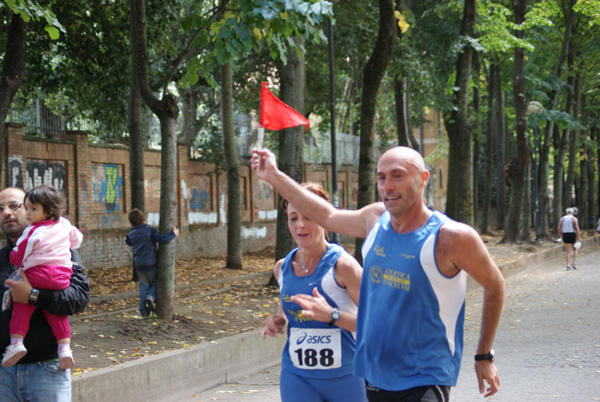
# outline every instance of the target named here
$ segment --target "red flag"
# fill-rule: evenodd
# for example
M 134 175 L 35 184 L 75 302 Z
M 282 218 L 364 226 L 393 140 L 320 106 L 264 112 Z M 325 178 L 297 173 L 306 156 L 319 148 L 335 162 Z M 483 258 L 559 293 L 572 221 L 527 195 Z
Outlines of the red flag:
M 300 113 L 273 95 L 268 88 L 266 82 L 263 81 L 260 94 L 259 123 L 260 126 L 274 131 L 280 130 L 301 125 L 305 125 L 305 131 L 307 131 L 309 126 L 309 121 Z

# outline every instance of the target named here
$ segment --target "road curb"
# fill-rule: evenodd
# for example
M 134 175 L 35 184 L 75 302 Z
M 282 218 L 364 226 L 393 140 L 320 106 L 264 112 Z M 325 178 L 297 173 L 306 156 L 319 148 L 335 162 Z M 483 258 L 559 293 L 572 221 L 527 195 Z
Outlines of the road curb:
M 220 384 L 233 381 L 243 376 L 277 364 L 280 360 L 285 341 L 284 336 L 262 340 L 260 336 L 261 329 L 182 349 L 176 350 L 97 370 L 72 377 L 72 400 L 78 402 L 99 402 L 174 401 L 189 396 L 189 389 L 205 390 Z
M 177 350 L 97 370 L 72 377 L 72 400 L 79 402 L 127 401 L 132 402 L 152 400 L 170 402 L 189 396 L 189 390 L 194 389 L 199 392 L 223 383 L 230 382 L 249 374 L 279 363 L 285 342 L 285 335 L 267 339 L 263 341 L 260 337 L 260 329 L 183 349 Z M 499 267 L 504 277 L 507 278 L 562 256 L 564 252 L 562 244 L 556 247 L 526 256 L 518 260 L 504 264 Z M 595 237 L 583 241 L 582 248 L 583 252 L 600 244 L 600 239 Z M 474 291 L 480 286 L 469 277 L 468 291 Z

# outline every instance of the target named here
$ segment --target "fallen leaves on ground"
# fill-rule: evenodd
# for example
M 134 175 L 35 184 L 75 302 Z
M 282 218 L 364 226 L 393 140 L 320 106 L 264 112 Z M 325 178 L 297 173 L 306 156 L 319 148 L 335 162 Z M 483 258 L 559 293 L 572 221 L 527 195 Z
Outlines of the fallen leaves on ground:
M 267 316 L 276 313 L 279 305 L 278 292 L 276 288 L 266 286 L 271 274 L 274 261 L 274 252 L 272 248 L 259 253 L 243 255 L 243 270 L 225 269 L 225 256 L 196 258 L 189 260 L 177 260 L 175 270 L 174 320 L 170 321 L 157 320 L 156 316 L 144 319 L 137 313 L 138 299 L 138 284 L 131 281 L 132 271 L 131 266 L 115 268 L 97 268 L 88 270 L 92 296 L 103 301 L 90 304 L 84 312 L 73 317 L 72 325 L 76 367 L 72 372 L 77 375 L 99 368 L 129 361 L 175 349 L 188 348 L 203 342 L 217 343 L 220 338 L 261 328 Z M 535 243 L 509 244 L 499 244 L 501 235 L 481 236 L 495 262 L 499 265 L 513 261 L 526 254 L 557 246 L 554 239 L 546 240 Z M 468 320 L 479 320 L 480 309 L 467 305 Z M 354 250 L 353 244 L 344 246 L 352 254 Z

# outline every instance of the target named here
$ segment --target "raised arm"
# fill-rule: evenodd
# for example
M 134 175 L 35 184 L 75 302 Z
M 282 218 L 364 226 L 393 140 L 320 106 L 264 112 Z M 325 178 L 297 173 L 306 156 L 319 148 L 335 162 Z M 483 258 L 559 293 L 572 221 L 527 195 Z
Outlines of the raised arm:
M 337 209 L 325 200 L 309 191 L 302 188 L 299 184 L 277 168 L 275 155 L 270 151 L 253 149 L 252 166 L 259 178 L 269 183 L 280 195 L 291 203 L 304 215 L 317 222 L 328 231 L 358 237 L 364 238 L 384 211 L 384 207 L 382 203 L 371 204 L 357 211 Z

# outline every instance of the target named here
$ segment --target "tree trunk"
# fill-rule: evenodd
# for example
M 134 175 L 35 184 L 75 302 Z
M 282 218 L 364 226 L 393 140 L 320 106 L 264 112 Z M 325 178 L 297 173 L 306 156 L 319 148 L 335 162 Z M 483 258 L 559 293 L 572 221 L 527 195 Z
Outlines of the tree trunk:
M 396 75 L 393 82 L 394 94 L 394 105 L 398 145 L 409 147 L 409 142 L 405 126 L 404 107 L 404 80 L 402 76 Z
M 195 137 L 199 130 L 196 123 L 197 118 L 198 98 L 198 94 L 191 88 L 190 88 L 182 92 L 183 103 L 182 101 L 182 116 L 183 120 L 182 129 L 182 143 L 189 147 L 193 145 Z
M 494 128 L 495 132 L 495 139 L 497 151 L 495 154 L 496 168 L 496 181 L 497 187 L 496 212 L 497 230 L 504 230 L 506 218 L 506 178 L 505 167 L 507 160 L 508 147 L 506 145 L 507 140 L 506 126 L 504 118 L 504 99 L 502 95 L 500 72 L 500 67 L 496 63 L 494 71 L 494 80 L 495 124 Z
M 144 151 L 146 147 L 146 138 L 142 130 L 141 120 L 142 106 L 142 100 L 137 78 L 137 66 L 135 58 L 132 56 L 132 65 L 130 81 L 130 94 L 128 106 L 128 125 L 130 137 L 129 149 L 130 169 L 130 181 L 131 209 L 136 208 L 145 213 L 145 189 L 144 160 Z M 139 280 L 134 260 L 132 266 L 132 281 L 136 282 Z
M 550 236 L 548 209 L 548 186 L 549 168 L 550 148 L 554 133 L 554 121 L 549 121 L 544 132 L 542 144 L 540 151 L 539 191 L 540 211 L 540 238 L 545 238 Z M 566 25 L 559 60 L 556 67 L 556 75 L 557 79 L 561 78 L 564 71 L 564 63 L 567 56 L 570 45 L 570 40 L 575 19 L 575 13 L 573 7 L 577 0 L 569 0 L 568 14 L 566 20 Z M 550 106 L 549 110 L 555 110 L 558 104 L 559 98 L 559 90 L 553 90 L 550 96 Z M 562 216 L 562 211 L 554 210 L 552 216 Z M 554 197 L 556 198 L 557 194 L 555 188 Z
M 394 90 L 395 112 L 397 134 L 399 146 L 407 146 L 419 151 L 419 145 L 414 136 L 413 131 L 410 112 L 410 97 L 408 90 L 410 83 L 409 79 L 396 76 L 393 83 Z
M 598 160 L 594 158 L 594 147 L 591 145 L 596 141 L 595 130 L 590 129 L 590 144 L 586 148 L 586 153 L 588 162 L 587 165 L 587 173 L 588 177 L 587 182 L 589 183 L 588 200 L 588 215 L 592 220 L 594 224 L 598 218 L 597 199 L 598 184 L 595 179 L 595 173 L 597 169 Z M 585 109 L 585 97 L 583 97 L 582 109 Z M 593 229 L 598 225 L 592 225 Z
M 132 66 L 136 66 L 137 79 L 143 100 L 158 118 L 160 122 L 161 132 L 161 177 L 160 200 L 160 216 L 159 233 L 169 233 L 175 225 L 176 208 L 177 144 L 176 128 L 179 110 L 175 98 L 164 90 L 162 99 L 158 101 L 150 87 L 148 76 L 148 58 L 146 32 L 145 0 L 130 0 L 130 15 L 132 58 Z M 160 245 L 158 254 L 157 303 L 157 314 L 160 319 L 173 320 L 174 292 L 175 241 L 166 244 Z
M 572 206 L 573 200 L 572 195 L 574 175 L 569 183 L 565 182 L 565 160 L 571 139 L 575 134 L 571 132 L 571 128 L 568 127 L 563 130 L 561 136 L 557 131 L 554 147 L 557 152 L 555 157 L 554 170 L 554 190 L 553 209 L 556 213 L 553 216 L 553 229 L 557 229 L 563 209 Z M 574 107 L 574 94 L 569 90 L 566 95 L 565 108 L 565 112 L 573 115 Z M 573 64 L 573 55 L 571 50 L 568 54 L 567 69 L 572 70 Z M 574 87 L 574 78 L 570 76 L 566 79 L 570 87 Z M 571 167 L 575 168 L 575 162 Z
M 494 86 L 495 82 L 493 78 L 495 65 L 490 63 L 487 76 L 488 85 L 487 104 L 488 109 L 487 114 L 485 153 L 486 157 L 484 158 L 485 168 L 483 188 L 484 190 L 482 210 L 481 234 L 491 234 L 490 214 L 493 183 L 492 172 L 493 163 L 494 147 L 493 142 L 495 137 L 494 132 L 495 128 L 494 115 Z
M 5 123 L 9 108 L 15 95 L 19 88 L 26 73 L 25 61 L 27 37 L 27 23 L 17 14 L 13 14 L 6 39 L 6 46 L 3 59 L 3 66 L 0 81 L 0 171 L 7 172 L 6 166 L 4 145 L 5 143 Z M 1 188 L 8 184 L 8 174 L 4 177 L 5 181 Z
M 527 242 L 531 240 L 532 216 L 533 210 L 531 185 L 532 171 L 532 164 L 528 162 L 525 174 L 524 183 L 524 187 L 522 201 L 521 219 L 523 223 L 521 232 L 519 240 Z
M 232 73 L 231 62 L 225 64 L 220 66 L 221 74 L 221 110 L 223 143 L 227 172 L 227 195 L 228 199 L 227 212 L 227 249 L 226 268 L 237 269 L 242 269 L 241 234 L 241 201 L 240 178 L 240 164 L 238 158 L 235 141 L 233 122 L 233 102 Z
M 474 50 L 472 46 L 465 46 L 459 55 L 456 64 L 456 77 L 454 87 L 457 88 L 454 95 L 453 106 L 448 124 L 446 124 L 449 140 L 449 157 L 448 188 L 446 212 L 451 218 L 473 226 L 473 193 L 472 180 L 473 170 L 472 143 L 473 133 L 468 110 L 469 95 L 468 90 L 472 64 L 472 58 Z M 464 4 L 463 17 L 460 35 L 464 37 L 475 38 L 476 0 L 465 0 Z
M 570 130 L 569 143 L 569 151 L 567 171 L 566 179 L 563 191 L 563 206 L 566 208 L 575 205 L 579 206 L 579 198 L 576 198 L 574 205 L 572 195 L 576 172 L 576 166 L 578 162 L 578 130 L 574 129 Z M 577 73 L 576 77 L 569 77 L 569 82 L 575 90 L 572 96 L 571 109 L 566 112 L 570 113 L 574 119 L 579 120 L 579 109 L 580 83 L 579 76 Z M 572 63 L 569 63 L 569 69 L 572 70 Z
M 394 0 L 379 0 L 379 26 L 377 40 L 372 54 L 363 71 L 360 123 L 360 143 L 358 189 L 358 205 L 359 209 L 375 201 L 375 182 L 374 177 L 376 165 L 375 159 L 376 155 L 374 128 L 374 123 L 377 95 L 382 80 L 393 53 L 396 37 L 396 22 L 394 14 Z M 356 239 L 355 256 L 358 261 L 362 262 L 361 248 L 363 239 Z
M 507 174 L 511 184 L 509 211 L 503 243 L 513 243 L 519 241 L 524 230 L 529 231 L 522 219 L 523 201 L 526 173 L 530 155 L 529 143 L 526 137 L 527 125 L 526 115 L 527 101 L 524 95 L 526 93 L 524 71 L 525 56 L 523 47 L 516 47 L 514 55 L 513 82 L 513 102 L 515 106 L 516 124 L 516 143 L 517 153 L 507 167 Z M 527 0 L 512 0 L 513 10 L 517 26 L 521 26 L 525 20 Z M 518 29 L 513 34 L 518 38 L 524 38 L 524 31 Z
M 582 158 L 580 165 L 579 185 L 577 195 L 578 218 L 579 224 L 581 230 L 588 228 L 588 195 L 589 187 L 587 171 L 588 169 L 587 167 L 588 161 L 586 158 Z
M 301 113 L 304 113 L 306 83 L 304 54 L 298 55 L 295 49 L 288 46 L 287 58 L 287 64 L 278 68 L 281 83 L 280 94 L 281 100 Z M 279 168 L 297 182 L 303 182 L 303 161 L 304 127 L 300 126 L 281 130 L 279 134 Z M 276 244 L 276 260 L 283 258 L 296 246 L 289 230 L 287 223 L 287 217 L 280 204 L 279 195 L 277 205 L 278 211 L 276 231 L 277 235 Z M 300 40 L 295 38 L 298 45 Z
M 479 104 L 480 100 L 479 85 L 474 85 L 473 92 L 472 105 L 475 117 L 474 128 L 473 164 L 475 171 L 479 171 L 480 146 L 479 137 L 480 131 L 480 121 Z M 474 197 L 473 202 L 473 227 L 478 227 L 480 201 L 479 194 L 479 174 L 473 174 L 473 187 L 474 191 L 473 193 Z M 480 66 L 478 52 L 474 52 L 472 59 L 472 67 L 475 82 L 479 82 Z
M 600 170 L 600 133 L 598 127 L 592 127 L 591 131 L 593 132 L 592 138 L 595 138 L 596 146 L 597 144 L 596 151 L 596 159 L 595 157 L 596 164 L 596 168 L 594 172 L 594 176 L 596 176 L 595 173 Z M 596 213 L 595 217 L 598 218 L 600 215 L 600 175 L 598 175 L 596 183 L 596 200 L 595 209 Z M 600 223 L 594 222 L 598 225 Z
M 554 159 L 554 168 L 553 172 L 554 176 L 553 180 L 554 192 L 554 196 L 552 204 L 554 213 L 552 221 L 553 225 L 553 231 L 557 230 L 560 219 L 563 214 L 563 200 L 565 165 L 565 156 L 566 156 L 570 133 L 570 129 L 568 128 L 562 131 L 562 135 L 559 135 L 558 146 L 555 148 L 557 153 Z

